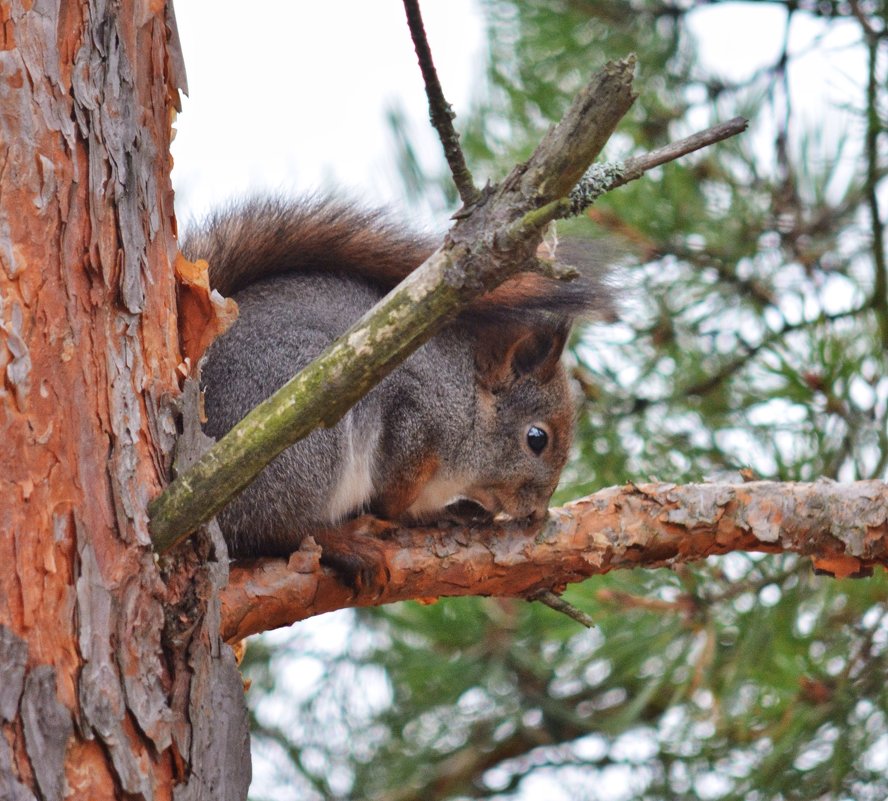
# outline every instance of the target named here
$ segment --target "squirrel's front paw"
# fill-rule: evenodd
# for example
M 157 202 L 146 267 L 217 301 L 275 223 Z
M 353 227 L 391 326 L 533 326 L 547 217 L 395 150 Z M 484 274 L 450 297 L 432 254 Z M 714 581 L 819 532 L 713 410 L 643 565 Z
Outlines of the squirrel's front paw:
M 342 582 L 352 589 L 355 595 L 368 593 L 376 597 L 380 596 L 388 583 L 390 575 L 384 550 L 373 538 L 365 518 L 360 518 L 339 528 L 313 532 L 312 536 L 321 547 L 321 564 L 331 568 L 337 573 Z

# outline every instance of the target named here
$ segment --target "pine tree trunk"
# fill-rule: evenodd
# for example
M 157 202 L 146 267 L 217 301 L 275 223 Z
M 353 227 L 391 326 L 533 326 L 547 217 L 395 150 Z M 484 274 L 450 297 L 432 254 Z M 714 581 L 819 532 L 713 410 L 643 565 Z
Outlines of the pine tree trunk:
M 250 774 L 243 692 L 230 650 L 220 644 L 214 586 L 225 580 L 226 562 L 212 560 L 213 544 L 205 535 L 160 568 L 149 546 L 145 508 L 167 477 L 178 419 L 169 399 L 179 395 L 179 362 L 173 258 L 176 248 L 169 151 L 172 117 L 184 80 L 172 6 L 162 0 L 70 0 L 15 0 L 0 3 L 0 606 L 0 799 L 244 799 Z

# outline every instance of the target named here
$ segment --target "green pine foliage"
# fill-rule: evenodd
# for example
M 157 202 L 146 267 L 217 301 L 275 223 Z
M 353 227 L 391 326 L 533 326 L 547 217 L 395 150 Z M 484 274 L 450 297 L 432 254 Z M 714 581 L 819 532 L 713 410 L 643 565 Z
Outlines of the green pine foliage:
M 748 469 L 765 479 L 792 480 L 885 478 L 888 461 L 888 277 L 881 228 L 888 215 L 885 186 L 888 43 L 884 2 L 753 4 L 782 10 L 788 45 L 755 70 L 725 70 L 701 57 L 696 4 L 625 0 L 485 0 L 491 47 L 484 98 L 470 118 L 457 120 L 476 179 L 495 178 L 528 152 L 594 68 L 607 59 L 637 52 L 639 99 L 607 149 L 611 159 L 642 152 L 739 113 L 752 119 L 748 134 L 671 164 L 605 197 L 565 232 L 616 256 L 613 276 L 623 295 L 620 323 L 586 328 L 575 340 L 576 372 L 587 397 L 573 461 L 556 500 L 564 501 L 606 485 L 657 478 L 681 483 Z M 814 575 L 810 562 L 794 555 L 733 555 L 671 570 L 618 572 L 570 588 L 566 597 L 599 621 L 589 632 L 545 607 L 513 600 L 460 599 L 371 610 L 297 626 L 274 654 L 252 645 L 248 661 L 258 763 L 275 774 L 255 789 L 256 797 L 420 801 L 467 799 L 761 799 L 884 801 L 888 796 L 888 587 L 885 575 L 843 580 Z M 793 93 L 793 72 L 811 49 L 838 60 L 821 80 L 842 88 L 845 100 L 811 114 Z M 418 169 L 403 125 L 393 113 L 410 188 L 439 203 L 452 202 L 452 189 Z M 857 74 L 838 65 L 846 51 L 860 55 Z M 796 47 L 796 25 L 814 33 Z M 333 629 L 340 644 L 322 649 Z

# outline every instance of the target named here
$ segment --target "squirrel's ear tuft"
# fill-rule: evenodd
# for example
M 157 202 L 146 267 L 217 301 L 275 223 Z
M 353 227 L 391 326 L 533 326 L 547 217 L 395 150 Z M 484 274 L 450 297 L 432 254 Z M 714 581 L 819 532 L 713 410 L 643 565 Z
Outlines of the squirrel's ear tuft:
M 560 358 L 566 343 L 569 332 L 569 324 L 539 328 L 514 325 L 485 326 L 478 329 L 475 356 L 477 376 L 480 385 L 494 392 L 510 386 L 522 377 L 532 375 L 539 383 L 546 383 L 551 380 L 560 363 Z

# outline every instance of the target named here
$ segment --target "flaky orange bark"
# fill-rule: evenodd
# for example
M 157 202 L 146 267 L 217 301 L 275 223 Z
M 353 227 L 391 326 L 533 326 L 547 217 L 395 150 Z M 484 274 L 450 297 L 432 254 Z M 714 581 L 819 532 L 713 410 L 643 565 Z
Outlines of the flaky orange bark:
M 232 565 L 229 586 L 222 592 L 223 636 L 230 641 L 338 608 L 384 604 L 402 600 L 461 595 L 528 596 L 616 569 L 667 566 L 734 551 L 790 551 L 814 556 L 814 567 L 841 576 L 862 575 L 875 565 L 888 565 L 888 485 L 877 480 L 845 485 L 824 481 L 808 484 L 765 482 L 684 485 L 660 484 L 630 485 L 606 489 L 552 512 L 549 522 L 533 530 L 517 525 L 476 529 L 407 529 L 368 519 L 368 533 L 383 556 L 390 579 L 380 591 L 371 587 L 353 594 L 337 577 L 319 566 L 320 549 L 306 546 L 287 560 L 270 559 Z
M 171 798 L 174 785 L 190 780 L 191 745 L 197 738 L 187 718 L 202 666 L 162 647 L 169 595 L 148 543 L 146 505 L 166 479 L 177 428 L 168 397 L 178 393 L 178 345 L 173 257 L 176 252 L 169 151 L 173 113 L 183 81 L 172 10 L 166 2 L 13 2 L 0 3 L 0 430 L 0 785 L 14 798 Z

